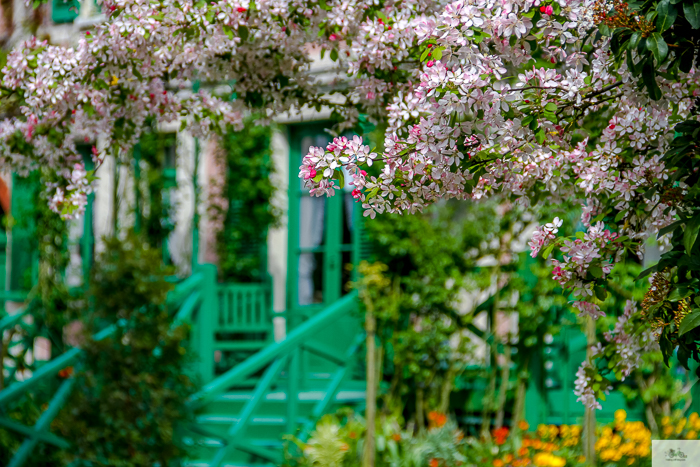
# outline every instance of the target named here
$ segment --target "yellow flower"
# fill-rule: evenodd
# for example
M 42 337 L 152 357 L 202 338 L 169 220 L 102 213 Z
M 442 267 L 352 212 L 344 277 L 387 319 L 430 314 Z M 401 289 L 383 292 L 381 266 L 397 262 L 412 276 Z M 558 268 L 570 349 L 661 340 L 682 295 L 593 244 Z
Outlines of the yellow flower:
M 621 442 L 621 436 L 617 434 L 616 434 L 612 437 L 611 442 L 612 446 L 619 446 Z
M 631 457 L 627 459 L 627 465 L 632 465 L 635 461 L 636 459 L 632 457 Z
M 110 84 L 112 86 L 116 86 L 118 83 L 119 82 L 119 78 L 117 76 L 113 75 Z
M 696 439 L 697 437 L 697 432 L 693 430 L 690 430 L 686 435 L 686 439 L 691 440 Z
M 682 418 L 678 423 L 675 430 L 676 432 L 676 434 L 680 434 L 683 430 L 685 426 L 686 422 L 686 418 Z
M 673 431 L 673 427 L 669 426 L 664 426 L 663 431 L 664 438 L 665 437 L 667 437 L 671 435 Z
M 668 416 L 664 416 L 662 419 L 661 423 L 664 427 L 665 426 L 670 424 L 670 417 Z
M 615 412 L 614 417 L 615 421 L 624 421 L 626 418 L 626 414 L 625 410 L 621 409 L 619 409 Z
M 533 462 L 536 466 L 541 467 L 564 467 L 566 464 L 566 460 L 562 457 L 557 456 L 550 453 L 546 453 L 537 453 L 533 458 Z
M 695 412 L 694 412 L 689 415 L 689 419 L 688 420 L 690 424 L 694 424 L 699 418 L 698 414 Z

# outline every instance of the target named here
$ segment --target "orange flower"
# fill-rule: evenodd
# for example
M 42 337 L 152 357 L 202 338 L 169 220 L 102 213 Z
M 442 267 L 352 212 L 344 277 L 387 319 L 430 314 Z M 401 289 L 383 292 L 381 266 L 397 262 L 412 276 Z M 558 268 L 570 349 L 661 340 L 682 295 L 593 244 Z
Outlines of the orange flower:
M 396 433 L 392 435 L 392 439 L 397 442 L 401 440 L 401 435 L 398 433 Z
M 357 436 L 355 432 L 353 431 L 352 430 L 349 434 L 349 436 L 351 439 L 355 439 Z
M 518 427 L 520 430 L 527 431 L 529 428 L 529 424 L 525 421 L 523 420 L 518 423 Z
M 340 450 L 345 452 L 349 450 L 349 445 L 346 443 L 342 443 L 340 446 Z
M 495 459 L 492 464 L 493 464 L 494 467 L 503 467 L 504 465 L 504 461 L 500 459 Z
M 520 457 L 524 457 L 528 455 L 529 453 L 529 449 L 528 451 L 527 447 L 523 446 L 518 450 L 518 454 Z
M 512 462 L 513 458 L 513 455 L 509 453 L 504 456 L 504 460 L 507 464 L 508 463 Z
M 447 416 L 446 415 L 436 411 L 432 411 L 428 413 L 428 418 L 432 425 L 439 428 L 440 427 L 444 426 L 447 420 Z
M 69 377 L 73 374 L 73 368 L 74 367 L 70 366 L 59 371 L 58 376 L 63 379 L 65 379 Z
M 438 459 L 434 458 L 432 458 L 429 463 L 429 467 L 437 467 L 439 466 L 439 462 Z

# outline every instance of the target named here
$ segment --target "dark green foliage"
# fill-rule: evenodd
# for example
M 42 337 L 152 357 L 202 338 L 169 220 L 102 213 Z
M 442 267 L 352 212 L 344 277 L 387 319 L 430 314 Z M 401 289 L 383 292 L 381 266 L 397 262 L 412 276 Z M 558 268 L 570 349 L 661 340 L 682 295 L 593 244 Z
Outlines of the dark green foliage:
M 385 275 L 389 280 L 391 292 L 374 300 L 379 334 L 386 350 L 385 377 L 390 380 L 389 404 L 405 401 L 416 396 L 416 391 L 423 392 L 427 407 L 435 408 L 446 403 L 442 396 L 443 388 L 449 388 L 455 375 L 464 370 L 464 362 L 454 360 L 456 355 L 467 353 L 467 341 L 463 340 L 456 350 L 450 347 L 450 338 L 471 323 L 473 315 L 461 315 L 454 310 L 462 288 L 472 288 L 476 281 L 485 279 L 475 268 L 482 246 L 493 238 L 499 226 L 498 218 L 494 213 L 494 203 L 486 203 L 486 207 L 466 206 L 462 203 L 448 203 L 428 208 L 424 214 L 407 216 L 383 215 L 365 224 L 368 235 L 372 242 L 375 259 L 389 267 Z
M 678 221 L 661 231 L 672 234 L 671 247 L 661 258 L 658 265 L 646 272 L 664 273 L 660 281 L 666 282 L 663 292 L 650 291 L 644 309 L 648 320 L 664 323 L 659 342 L 666 361 L 677 350 L 680 362 L 687 368 L 688 359 L 700 361 L 700 319 L 696 322 L 694 317 L 700 316 L 700 263 L 697 252 L 700 245 L 696 238 L 700 225 L 700 172 L 700 153 L 697 143 L 700 137 L 700 125 L 697 121 L 697 97 L 694 113 L 689 119 L 676 125 L 676 138 L 662 159 L 671 176 L 643 194 L 649 198 L 656 196 L 671 206 L 666 211 L 673 211 Z M 626 61 L 641 87 L 645 88 L 650 97 L 657 100 L 663 97 L 654 77 L 658 74 L 671 81 L 677 80 L 694 66 L 700 65 L 700 0 L 647 0 L 640 2 L 631 2 L 628 8 L 653 23 L 654 32 L 650 34 L 620 27 L 613 30 L 603 27 L 602 32 L 612 36 L 611 47 L 619 61 Z M 633 50 L 639 54 L 640 60 L 635 64 L 632 58 Z M 688 188 L 686 193 L 678 181 L 683 182 Z M 683 325 L 680 321 L 687 316 L 688 321 Z
M 167 237 L 174 228 L 172 217 L 173 206 L 169 197 L 169 189 L 175 186 L 175 153 L 176 139 L 174 133 L 161 133 L 154 129 L 142 134 L 136 153 L 139 155 L 134 164 L 139 164 L 139 177 L 141 182 L 138 188 L 140 192 L 138 196 L 140 203 L 136 210 L 140 227 L 145 239 L 153 246 L 162 246 Z
M 84 345 L 86 356 L 72 398 L 55 424 L 55 429 L 76 445 L 67 455 L 67 460 L 76 461 L 73 466 L 126 466 L 167 465 L 182 454 L 175 432 L 177 424 L 189 418 L 184 403 L 186 398 L 193 393 L 194 385 L 186 374 L 187 362 L 183 345 L 188 333 L 186 325 L 171 330 L 172 320 L 165 305 L 166 294 L 173 287 L 165 279 L 166 270 L 162 265 L 160 251 L 147 245 L 141 238 L 131 234 L 126 240 L 106 239 L 104 251 L 97 261 L 89 296 L 93 311 L 85 333 L 88 337 L 108 325 L 118 325 L 115 336 L 98 342 L 88 338 Z
M 27 394 L 16 401 L 15 400 L 2 416 L 26 426 L 33 426 L 42 414 L 41 405 L 51 398 L 51 393 L 57 389 L 56 383 L 45 386 L 39 394 Z M 60 452 L 56 447 L 43 443 L 38 443 L 30 457 L 23 467 L 57 467 L 62 465 Z M 25 436 L 14 431 L 0 427 L 0 465 L 5 466 L 9 465 L 14 454 L 25 439 Z
M 271 128 L 255 125 L 254 120 L 249 120 L 243 130 L 238 132 L 231 129 L 222 139 L 224 163 L 226 172 L 222 195 L 228 202 L 228 208 L 222 211 L 220 203 L 211 203 L 210 209 L 215 217 L 222 218 L 223 228 L 217 234 L 217 242 L 220 270 L 220 277 L 224 280 L 236 282 L 256 282 L 262 280 L 265 269 L 265 242 L 268 229 L 278 221 L 280 214 L 270 203 L 275 192 L 275 188 L 270 178 L 274 171 L 270 156 Z

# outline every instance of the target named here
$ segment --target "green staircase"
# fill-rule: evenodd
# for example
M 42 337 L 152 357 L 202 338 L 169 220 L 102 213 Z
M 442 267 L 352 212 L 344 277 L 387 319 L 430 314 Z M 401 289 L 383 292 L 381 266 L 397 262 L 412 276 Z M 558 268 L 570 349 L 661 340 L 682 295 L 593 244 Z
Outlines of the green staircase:
M 359 335 L 344 349 L 332 348 L 318 341 L 318 337 L 331 332 L 340 319 L 354 311 L 357 301 L 356 294 L 349 294 L 315 315 L 290 332 L 284 340 L 270 344 L 205 385 L 188 403 L 195 413 L 194 423 L 187 427 L 183 440 L 188 447 L 189 457 L 185 465 L 193 467 L 280 465 L 284 459 L 284 435 L 293 435 L 305 441 L 320 416 L 343 406 L 363 404 L 364 398 L 364 382 L 353 377 L 357 368 L 357 355 L 363 336 Z M 314 371 L 318 366 L 313 364 L 314 359 L 323 359 L 327 364 L 324 368 L 331 371 L 321 373 Z
M 364 382 L 357 375 L 362 333 L 350 339 L 337 339 L 350 344 L 328 346 L 328 336 L 349 337 L 343 335 L 358 329 L 347 327 L 347 321 L 357 308 L 357 293 L 353 292 L 322 309 L 292 330 L 281 342 L 271 342 L 271 315 L 266 304 L 269 297 L 263 286 L 219 286 L 216 280 L 216 267 L 203 264 L 193 275 L 181 282 L 168 294 L 168 309 L 173 311 L 173 327 L 187 322 L 190 326 L 189 349 L 197 358 L 197 365 L 190 370 L 203 384 L 202 389 L 186 402 L 192 413 L 192 423 L 182 427 L 181 439 L 188 448 L 188 456 L 182 463 L 190 467 L 203 467 L 280 465 L 284 459 L 284 435 L 293 435 L 305 441 L 320 416 L 343 406 L 358 406 L 364 403 Z M 21 467 L 32 455 L 38 443 L 50 443 L 62 449 L 70 449 L 70 442 L 50 432 L 51 422 L 64 407 L 71 391 L 75 389 L 72 377 L 63 381 L 35 425 L 27 426 L 14 422 L 3 413 L 10 403 L 28 393 L 45 390 L 47 383 L 55 382 L 62 369 L 80 364 L 83 350 L 74 347 L 37 368 L 29 379 L 14 380 L 0 392 L 0 425 L 24 435 L 25 439 L 8 467 Z M 259 349 L 248 346 L 249 356 L 221 373 L 221 362 L 217 365 L 215 355 L 241 335 L 245 329 L 265 337 L 266 345 Z M 0 332 L 22 325 L 29 316 L 27 308 L 0 320 Z M 92 337 L 97 340 L 109 337 L 117 330 L 113 324 Z M 264 320 L 269 331 L 263 330 Z

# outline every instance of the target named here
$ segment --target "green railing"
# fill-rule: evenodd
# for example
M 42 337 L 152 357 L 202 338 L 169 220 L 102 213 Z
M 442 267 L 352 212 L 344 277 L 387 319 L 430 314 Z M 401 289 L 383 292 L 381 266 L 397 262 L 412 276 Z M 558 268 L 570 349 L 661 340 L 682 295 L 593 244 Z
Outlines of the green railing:
M 196 410 L 232 388 L 249 384 L 250 378 L 264 369 L 262 377 L 258 380 L 252 395 L 237 420 L 233 423 L 209 467 L 219 467 L 229 452 L 234 448 L 281 465 L 283 460 L 280 452 L 255 446 L 247 440 L 246 433 L 253 415 L 263 402 L 267 394 L 281 376 L 285 376 L 286 382 L 287 434 L 296 434 L 301 427 L 300 437 L 305 438 L 313 427 L 316 420 L 326 412 L 335 399 L 341 384 L 349 373 L 362 336 L 358 336 L 353 345 L 343 354 L 339 354 L 334 350 L 313 342 L 313 337 L 343 316 L 354 311 L 357 305 L 357 293 L 353 292 L 334 303 L 296 328 L 282 341 L 271 344 L 206 385 L 188 400 L 188 406 Z M 299 418 L 298 413 L 298 394 L 302 378 L 301 363 L 305 353 L 315 355 L 335 364 L 336 370 L 330 379 L 323 398 L 317 402 L 309 418 Z
M 272 317 L 272 293 L 270 281 L 262 283 L 222 284 L 218 285 L 218 313 L 217 330 L 221 332 L 250 333 L 267 332 L 271 329 Z
M 217 305 L 216 288 L 216 268 L 212 265 L 201 265 L 193 275 L 179 284 L 168 294 L 167 301 L 168 309 L 177 310 L 173 319 L 173 328 L 187 322 L 191 325 L 190 346 L 199 356 L 201 378 L 204 383 L 213 380 L 214 368 L 214 353 L 212 345 Z M 8 467 L 19 467 L 23 465 L 39 442 L 49 443 L 63 449 L 69 448 L 70 442 L 49 432 L 50 425 L 69 397 L 74 381 L 74 377 L 69 377 L 59 387 L 46 409 L 33 427 L 25 426 L 4 416 L 0 416 L 0 425 L 24 435 L 26 439 L 17 451 Z M 84 352 L 81 348 L 72 348 L 36 369 L 28 379 L 15 382 L 0 392 L 0 412 L 4 412 L 9 403 L 22 395 L 37 389 L 42 382 L 57 375 L 63 368 L 78 365 Z M 26 309 L 0 320 L 0 333 L 21 323 L 27 313 Z M 93 340 L 100 340 L 110 337 L 117 329 L 117 325 L 111 325 L 93 336 Z

